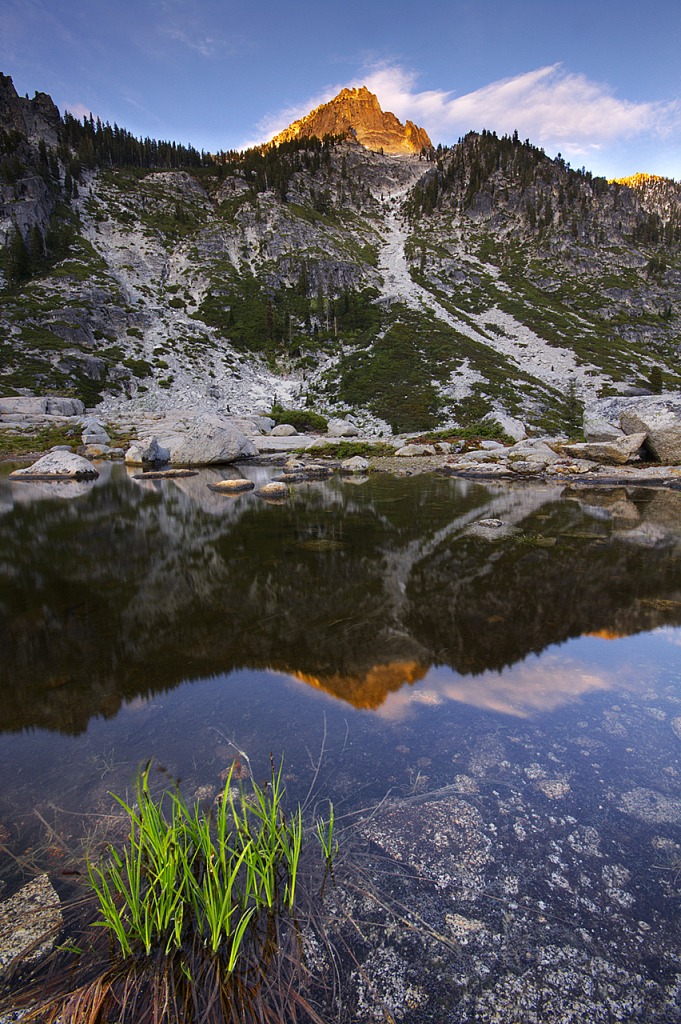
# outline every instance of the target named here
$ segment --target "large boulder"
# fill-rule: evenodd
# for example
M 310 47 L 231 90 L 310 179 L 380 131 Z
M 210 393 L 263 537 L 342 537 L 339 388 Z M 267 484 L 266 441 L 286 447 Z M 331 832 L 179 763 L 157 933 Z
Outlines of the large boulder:
M 355 473 L 366 473 L 369 467 L 369 463 L 367 459 L 360 456 L 355 456 L 342 461 L 340 468 L 341 472 L 350 474 Z
M 331 420 L 328 426 L 327 435 L 330 437 L 354 437 L 359 436 L 360 431 L 355 425 L 345 420 Z
M 587 443 L 607 441 L 622 437 L 624 433 L 619 422 L 621 413 L 630 399 L 620 398 L 612 398 L 599 400 L 586 406 L 583 417 L 583 433 Z
M 46 410 L 48 415 L 68 417 L 79 417 L 83 415 L 85 408 L 84 404 L 81 400 L 72 398 L 56 398 L 48 397 L 46 401 Z
M 28 480 L 34 479 L 41 480 L 76 480 L 93 479 L 99 476 L 98 472 L 88 460 L 70 452 L 58 451 L 53 451 L 42 457 L 30 466 L 15 471 L 9 474 L 11 479 Z
M 295 427 L 290 424 L 278 424 L 273 427 L 271 431 L 271 436 L 276 437 L 288 437 L 297 435 L 297 431 Z
M 542 468 L 560 461 L 560 456 L 544 441 L 540 439 L 526 439 L 518 442 L 505 451 L 509 463 L 522 464 Z
M 85 445 L 108 445 L 111 439 L 104 425 L 100 420 L 94 418 L 90 418 L 82 422 L 83 429 L 82 434 L 82 443 Z
M 434 445 L 412 443 L 402 446 L 394 452 L 395 456 L 404 457 L 413 457 L 432 456 L 436 454 L 436 449 Z
M 671 395 L 659 395 L 636 400 L 620 414 L 620 423 L 626 434 L 641 432 L 647 433 L 647 445 L 652 454 L 665 465 L 681 465 L 681 396 Z
M 524 423 L 520 420 L 516 419 L 505 413 L 497 411 L 486 415 L 483 419 L 483 422 L 498 423 L 502 428 L 505 434 L 517 442 L 527 438 L 527 431 Z
M 275 427 L 275 420 L 268 416 L 255 415 L 251 416 L 237 416 L 230 418 L 236 428 L 246 435 L 258 435 L 269 434 L 271 430 Z
M 258 449 L 229 421 L 212 414 L 207 413 L 194 416 L 178 417 L 168 429 L 168 433 L 159 436 L 159 445 L 169 450 L 169 462 L 174 465 L 203 465 L 231 463 L 241 458 L 247 458 L 258 454 Z
M 607 464 L 623 465 L 637 454 L 646 440 L 646 432 L 627 435 L 623 434 L 618 438 L 596 442 L 578 443 L 563 446 L 562 452 L 572 457 L 591 460 L 598 463 Z
M 646 444 L 651 453 L 664 464 L 676 465 L 681 463 L 681 396 L 670 394 L 636 396 L 626 396 L 599 400 L 585 409 L 584 432 L 587 441 L 607 440 L 627 434 L 647 433 Z

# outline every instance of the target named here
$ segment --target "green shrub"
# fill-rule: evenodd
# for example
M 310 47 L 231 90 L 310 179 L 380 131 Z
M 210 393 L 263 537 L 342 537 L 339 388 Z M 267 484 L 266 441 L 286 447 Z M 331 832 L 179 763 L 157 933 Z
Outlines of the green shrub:
M 387 443 L 371 443 L 360 441 L 330 441 L 323 445 L 315 445 L 313 452 L 315 456 L 342 459 L 350 458 L 356 456 L 369 457 L 389 457 L 395 454 L 395 448 Z
M 328 420 L 323 416 L 309 410 L 299 410 L 285 409 L 279 405 L 273 405 L 269 415 L 278 424 L 289 424 L 302 432 L 307 431 L 325 433 L 328 429 Z
M 498 422 L 485 420 L 465 427 L 455 427 L 426 432 L 418 438 L 419 442 L 443 441 L 474 440 L 482 439 L 489 440 L 495 440 L 505 443 L 512 444 L 514 439 L 505 433 L 502 426 Z
M 131 370 L 134 375 L 139 378 L 150 376 L 152 373 L 152 368 L 149 362 L 143 359 L 128 358 L 123 360 L 123 366 Z

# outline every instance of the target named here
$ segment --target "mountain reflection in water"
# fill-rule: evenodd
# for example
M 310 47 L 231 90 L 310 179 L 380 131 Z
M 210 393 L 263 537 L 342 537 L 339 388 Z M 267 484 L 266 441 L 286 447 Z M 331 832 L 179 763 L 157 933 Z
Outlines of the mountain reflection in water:
M 429 476 L 398 478 L 376 475 L 359 488 L 339 479 L 295 487 L 287 504 L 270 506 L 250 494 L 234 499 L 210 491 L 206 484 L 236 473 L 209 469 L 189 479 L 134 481 L 122 466 L 104 467 L 100 479 L 67 498 L 44 485 L 0 483 L 0 729 L 15 730 L 37 726 L 78 734 L 94 715 L 114 716 L 123 702 L 172 688 L 181 683 L 242 668 L 278 670 L 361 708 L 380 708 L 391 693 L 393 711 L 428 671 L 447 676 L 441 689 L 453 700 L 488 693 L 490 706 L 522 706 L 520 672 L 507 674 L 502 693 L 485 678 L 563 641 L 587 634 L 620 636 L 681 622 L 681 493 L 648 489 L 569 490 L 563 487 L 484 484 Z M 566 687 L 607 688 L 607 682 L 577 676 Z M 475 526 L 488 519 L 499 519 L 510 528 Z M 246 475 L 262 475 L 262 469 L 243 468 Z

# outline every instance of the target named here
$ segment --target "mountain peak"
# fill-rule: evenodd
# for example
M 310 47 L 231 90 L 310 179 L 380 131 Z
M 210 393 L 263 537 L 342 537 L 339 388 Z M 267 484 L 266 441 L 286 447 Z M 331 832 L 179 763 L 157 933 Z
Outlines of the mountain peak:
M 333 99 L 317 107 L 304 117 L 296 121 L 272 139 L 270 145 L 278 145 L 291 140 L 308 136 L 338 135 L 350 132 L 362 146 L 370 150 L 393 154 L 418 154 L 423 148 L 430 149 L 432 144 L 427 132 L 410 121 L 403 125 L 393 113 L 383 111 L 377 97 L 364 86 L 354 88 L 345 88 Z

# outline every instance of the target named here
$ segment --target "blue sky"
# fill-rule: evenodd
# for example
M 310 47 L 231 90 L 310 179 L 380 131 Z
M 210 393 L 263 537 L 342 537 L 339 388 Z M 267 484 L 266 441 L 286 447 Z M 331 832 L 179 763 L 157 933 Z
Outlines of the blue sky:
M 186 142 L 208 150 L 238 148 L 265 139 L 347 85 L 369 85 L 385 108 L 426 128 L 435 143 L 451 144 L 468 130 L 518 131 L 552 156 L 559 152 L 573 164 L 610 177 L 646 171 L 681 179 L 681 4 L 676 0 L 474 0 L 422 0 L 418 2 L 354 0 L 328 4 L 325 0 L 250 0 L 0 0 L 0 71 L 11 75 L 19 93 L 49 92 L 59 107 L 80 114 L 90 111 L 139 135 Z

